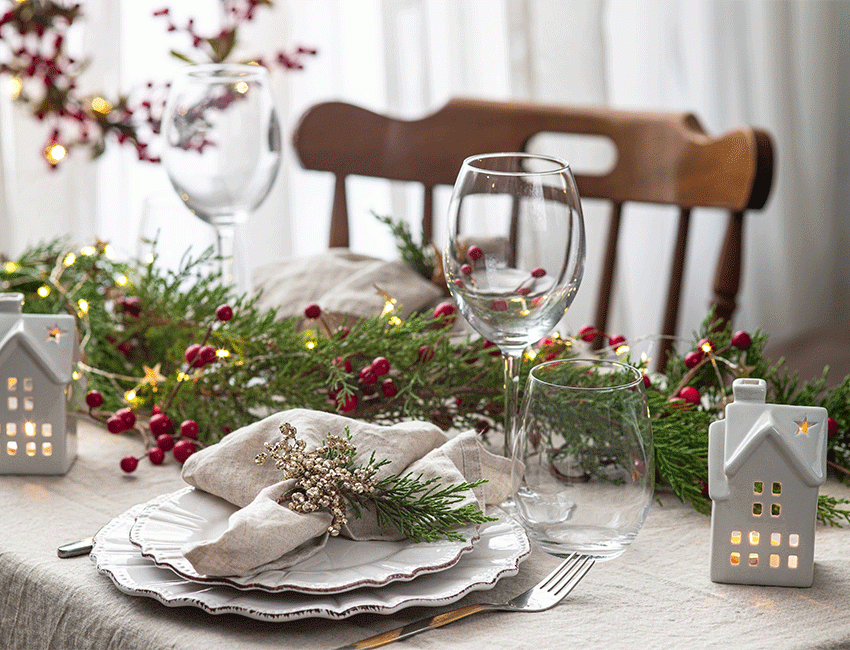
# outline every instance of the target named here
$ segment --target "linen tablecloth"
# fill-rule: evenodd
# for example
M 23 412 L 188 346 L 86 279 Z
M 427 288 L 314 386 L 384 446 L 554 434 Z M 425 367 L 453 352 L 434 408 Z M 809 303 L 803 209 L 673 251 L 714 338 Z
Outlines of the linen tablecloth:
M 0 646 L 6 650 L 33 649 L 209 650 L 266 648 L 275 650 L 332 648 L 442 610 L 416 607 L 391 616 L 364 614 L 342 621 L 312 619 L 281 623 L 261 622 L 233 615 L 213 616 L 191 607 L 169 608 L 151 599 L 124 595 L 84 557 L 60 560 L 55 549 L 61 544 L 91 535 L 102 525 L 131 506 L 183 486 L 173 458 L 158 468 L 143 460 L 134 474 L 124 476 L 117 465 L 121 456 L 142 452 L 138 440 L 110 434 L 95 425 L 81 424 L 79 456 L 68 475 L 56 477 L 0 476 Z M 397 647 L 475 650 L 482 648 L 754 648 L 850 648 L 850 529 L 817 527 L 814 586 L 809 589 L 751 587 L 710 583 L 708 576 L 709 519 L 663 493 L 651 509 L 644 528 L 628 551 L 618 559 L 597 564 L 567 600 L 548 612 L 532 614 L 483 613 L 399 643 Z M 515 577 L 502 579 L 492 591 L 470 593 L 460 604 L 511 597 L 536 583 L 557 561 L 536 550 Z M 850 496 L 846 487 L 829 482 L 823 491 L 840 496 Z

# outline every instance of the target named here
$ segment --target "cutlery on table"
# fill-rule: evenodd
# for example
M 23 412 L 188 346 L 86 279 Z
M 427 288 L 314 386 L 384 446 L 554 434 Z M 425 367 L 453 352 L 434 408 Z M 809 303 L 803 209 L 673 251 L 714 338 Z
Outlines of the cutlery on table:
M 551 573 L 535 586 L 505 603 L 481 603 L 464 606 L 433 616 L 421 619 L 400 627 L 336 649 L 337 650 L 360 650 L 376 648 L 447 624 L 473 614 L 484 611 L 540 612 L 555 606 L 577 585 L 596 561 L 585 555 L 573 554 L 565 560 Z

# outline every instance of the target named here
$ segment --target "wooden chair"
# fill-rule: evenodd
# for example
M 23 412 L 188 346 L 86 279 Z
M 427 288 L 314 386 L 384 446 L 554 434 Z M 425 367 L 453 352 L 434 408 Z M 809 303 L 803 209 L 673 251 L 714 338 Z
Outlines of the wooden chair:
M 661 334 L 674 335 L 676 331 L 691 211 L 695 207 L 721 208 L 728 211 L 725 236 L 715 268 L 713 304 L 720 319 L 729 320 L 735 310 L 741 275 L 743 220 L 745 211 L 764 207 L 773 181 L 773 145 L 767 132 L 749 127 L 737 128 L 716 139 L 707 135 L 693 114 L 676 112 L 646 112 L 464 99 L 453 99 L 437 112 L 418 120 L 406 121 L 378 114 L 350 104 L 335 102 L 316 104 L 303 115 L 294 132 L 293 143 L 303 168 L 332 172 L 336 178 L 329 246 L 348 246 L 349 232 L 345 187 L 347 176 L 358 175 L 421 183 L 424 187 L 423 242 L 432 239 L 433 188 L 453 184 L 463 160 L 470 154 L 525 150 L 533 136 L 546 133 L 604 136 L 616 147 L 616 160 L 609 171 L 596 175 L 575 173 L 581 198 L 609 200 L 612 210 L 593 326 L 604 332 L 607 326 L 623 205 L 630 202 L 679 206 L 678 230 Z

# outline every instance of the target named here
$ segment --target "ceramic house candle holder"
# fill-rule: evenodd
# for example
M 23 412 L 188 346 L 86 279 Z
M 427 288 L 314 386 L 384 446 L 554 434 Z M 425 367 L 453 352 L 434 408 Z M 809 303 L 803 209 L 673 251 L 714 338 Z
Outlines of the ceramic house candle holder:
M 18 293 L 0 293 L 0 446 L 0 474 L 65 474 L 76 457 L 76 421 L 68 415 L 67 397 L 71 387 L 73 367 L 77 351 L 77 341 L 74 316 L 22 314 L 23 295 Z
M 734 402 L 726 406 L 725 419 L 712 423 L 709 428 L 709 494 L 712 500 L 710 575 L 712 581 L 741 584 L 810 587 L 813 581 L 814 543 L 819 487 L 826 479 L 827 413 L 823 407 L 765 404 L 766 384 L 763 379 L 738 379 L 733 382 Z

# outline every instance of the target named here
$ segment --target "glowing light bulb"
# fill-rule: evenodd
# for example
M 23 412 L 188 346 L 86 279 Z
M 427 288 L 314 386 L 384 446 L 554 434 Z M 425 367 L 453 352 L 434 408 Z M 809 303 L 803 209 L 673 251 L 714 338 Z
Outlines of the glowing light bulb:
M 126 400 L 131 402 L 132 401 L 136 399 L 136 394 L 135 390 L 131 390 L 126 392 L 124 396 Z
M 88 302 L 84 299 L 80 299 L 78 302 L 78 306 L 80 311 L 82 314 L 86 314 L 89 310 L 89 306 Z
M 14 272 L 19 269 L 19 265 L 14 262 L 8 261 L 4 264 L 4 269 L 7 274 L 15 273 Z
M 247 93 L 249 89 L 248 83 L 244 81 L 240 81 L 235 84 L 235 89 L 238 93 L 243 94 Z
M 44 156 L 51 165 L 56 165 L 67 156 L 67 151 L 65 147 L 59 143 L 53 142 L 45 146 Z
M 42 285 L 42 286 L 38 288 L 37 293 L 40 297 L 44 298 L 48 296 L 50 296 L 49 295 L 51 291 L 50 287 L 46 285 Z
M 104 115 L 108 114 L 113 108 L 110 102 L 103 98 L 98 96 L 92 99 L 91 103 L 91 107 L 94 111 Z
M 65 257 L 63 261 L 64 266 L 68 267 L 72 266 L 75 262 L 76 260 L 76 256 L 73 252 L 69 252 Z
M 218 349 L 216 352 L 216 356 L 220 358 L 225 358 L 230 356 L 230 352 L 228 350 L 224 349 Z
M 114 249 L 110 244 L 106 244 L 104 248 L 104 253 L 107 258 L 111 260 L 115 258 L 116 254 Z
M 85 246 L 80 251 L 82 255 L 87 256 L 91 256 L 95 254 L 96 250 L 94 246 Z
M 127 277 L 122 274 L 118 274 L 120 275 L 116 276 L 115 281 L 116 285 L 120 286 L 122 287 L 127 285 L 129 281 Z
M 23 84 L 20 78 L 14 77 L 10 77 L 7 81 L 6 86 L 8 92 L 12 99 L 18 99 L 23 89 Z

